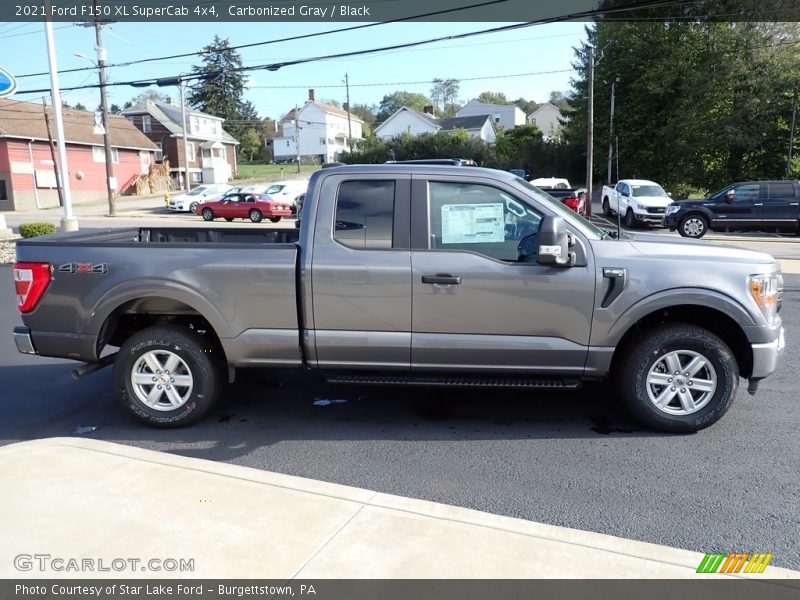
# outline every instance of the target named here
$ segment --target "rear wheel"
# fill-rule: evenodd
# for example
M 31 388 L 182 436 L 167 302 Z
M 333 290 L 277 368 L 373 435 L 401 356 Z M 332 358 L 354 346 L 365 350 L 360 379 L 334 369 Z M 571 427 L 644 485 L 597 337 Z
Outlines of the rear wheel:
M 188 425 L 201 419 L 213 407 L 224 386 L 223 370 L 220 365 L 214 362 L 215 350 L 207 340 L 180 326 L 162 325 L 147 328 L 131 336 L 121 347 L 114 364 L 114 384 L 118 391 L 120 401 L 135 418 L 151 426 L 168 428 Z
M 256 209 L 252 209 L 249 213 L 249 217 L 252 222 L 257 223 L 261 221 L 263 217 L 261 212 L 260 211 Z
M 685 216 L 680 222 L 678 226 L 678 232 L 682 237 L 697 238 L 703 237 L 708 232 L 708 225 L 706 220 L 703 216 L 696 214 Z
M 622 400 L 636 419 L 651 428 L 669 432 L 694 432 L 709 426 L 721 418 L 730 407 L 737 391 L 739 380 L 738 364 L 731 350 L 721 338 L 704 328 L 689 323 L 675 323 L 660 326 L 642 335 L 637 342 L 627 347 L 615 375 Z
M 212 209 L 208 208 L 204 208 L 202 212 L 203 219 L 206 221 L 213 221 L 215 217 Z
M 280 221 L 281 219 L 281 217 L 277 216 L 279 217 L 270 217 L 270 219 L 269 220 L 274 223 L 276 223 Z

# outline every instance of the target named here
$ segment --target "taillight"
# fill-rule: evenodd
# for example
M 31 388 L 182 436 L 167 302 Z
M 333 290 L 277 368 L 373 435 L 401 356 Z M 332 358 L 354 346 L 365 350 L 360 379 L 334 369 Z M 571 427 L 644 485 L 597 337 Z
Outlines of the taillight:
M 580 200 L 576 197 L 569 197 L 564 199 L 564 203 L 567 207 L 577 212 L 580 205 Z
M 15 292 L 17 296 L 19 312 L 27 313 L 33 310 L 41 299 L 49 284 L 51 279 L 51 272 L 49 263 L 27 262 L 17 262 L 14 266 L 14 274 Z

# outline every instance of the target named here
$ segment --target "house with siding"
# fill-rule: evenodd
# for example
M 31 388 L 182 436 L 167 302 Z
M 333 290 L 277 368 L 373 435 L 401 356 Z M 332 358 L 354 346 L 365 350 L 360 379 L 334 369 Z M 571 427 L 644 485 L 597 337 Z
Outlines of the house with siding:
M 526 115 L 519 107 L 513 104 L 490 104 L 481 102 L 476 99 L 472 99 L 456 113 L 456 117 L 466 117 L 482 115 L 488 115 L 491 117 L 498 129 L 508 130 L 526 123 Z
M 435 119 L 432 106 L 426 106 L 423 112 L 416 111 L 406 107 L 401 107 L 374 130 L 375 135 L 383 139 L 389 139 L 396 136 L 405 134 L 416 136 L 426 133 L 433 134 L 440 131 L 453 131 L 461 129 L 465 130 L 470 137 L 477 137 L 489 144 L 495 143 L 497 135 L 497 129 L 492 119 L 488 114 L 440 119 Z
M 280 121 L 282 128 L 282 136 L 273 138 L 272 143 L 275 162 L 280 163 L 296 162 L 299 153 L 301 160 L 311 160 L 318 163 L 337 161 L 342 152 L 350 150 L 349 142 L 351 135 L 353 141 L 363 140 L 363 121 L 348 111 L 331 104 L 316 101 L 313 88 L 305 104 L 286 113 Z
M 46 110 L 50 123 L 51 133 L 55 136 L 54 114 L 51 107 L 35 103 L 0 98 L 0 210 L 26 210 L 59 206 L 58 188 L 54 165 L 55 143 L 51 146 L 45 115 Z M 77 202 L 105 198 L 107 193 L 106 166 L 103 135 L 95 132 L 94 112 L 64 108 L 62 112 L 68 168 L 68 173 L 60 175 L 68 177 L 72 200 Z M 147 174 L 155 160 L 156 145 L 123 117 L 110 115 L 108 123 L 116 192 L 122 194 L 130 190 L 138 177 Z
M 188 163 L 184 151 L 184 133 L 181 107 L 170 103 L 148 101 L 122 111 L 122 115 L 158 146 L 157 158 L 158 162 L 168 158 L 171 173 L 177 187 L 183 187 L 183 180 L 188 170 L 192 185 L 203 183 L 225 183 L 237 172 L 236 147 L 239 142 L 223 129 L 224 119 L 186 107 Z
M 549 103 L 545 103 L 527 117 L 528 124 L 535 124 L 542 133 L 544 139 L 546 140 L 558 137 L 562 128 L 561 121 L 563 116 L 560 110 L 554 105 Z

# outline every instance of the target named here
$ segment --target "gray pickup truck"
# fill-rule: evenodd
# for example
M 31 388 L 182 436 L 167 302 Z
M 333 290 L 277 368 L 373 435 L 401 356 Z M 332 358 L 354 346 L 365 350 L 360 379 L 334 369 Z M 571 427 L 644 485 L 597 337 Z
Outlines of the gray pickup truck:
M 783 283 L 778 264 L 770 255 L 703 242 L 652 237 L 616 239 L 514 174 L 490 169 L 399 164 L 337 167 L 318 171 L 310 179 L 301 228 L 136 228 L 65 233 L 18 242 L 15 282 L 23 324 L 13 331 L 20 352 L 85 361 L 76 376 L 113 363 L 115 387 L 124 406 L 138 419 L 155 426 L 178 426 L 195 422 L 208 412 L 238 368 L 291 368 L 320 370 L 330 382 L 531 388 L 573 388 L 588 380 L 608 379 L 636 419 L 660 431 L 696 431 L 717 421 L 730 407 L 742 376 L 748 379 L 751 394 L 775 368 L 784 343 L 780 309 Z

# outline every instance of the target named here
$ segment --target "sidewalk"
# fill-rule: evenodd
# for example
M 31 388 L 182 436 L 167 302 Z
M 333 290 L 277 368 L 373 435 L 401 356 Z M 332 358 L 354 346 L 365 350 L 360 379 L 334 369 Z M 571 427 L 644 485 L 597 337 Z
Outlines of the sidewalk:
M 0 479 L 3 483 L 3 535 L 0 544 L 0 578 L 164 577 L 164 572 L 23 572 L 14 569 L 14 557 L 21 553 L 45 553 L 54 558 L 91 558 L 109 563 L 115 558 L 194 559 L 194 571 L 168 575 L 197 578 L 342 579 L 357 578 L 492 578 L 758 578 L 766 575 L 697 575 L 696 570 L 705 554 L 559 527 L 312 480 L 82 438 L 50 438 L 0 447 Z M 767 578 L 800 578 L 800 573 L 768 566 Z

